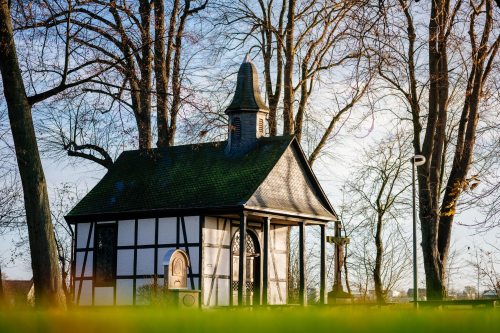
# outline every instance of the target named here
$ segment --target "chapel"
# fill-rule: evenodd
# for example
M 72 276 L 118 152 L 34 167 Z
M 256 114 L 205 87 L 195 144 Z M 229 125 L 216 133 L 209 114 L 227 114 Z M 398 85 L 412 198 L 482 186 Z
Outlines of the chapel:
M 299 299 L 301 305 L 307 305 L 305 240 L 306 226 L 317 225 L 321 228 L 320 303 L 326 303 L 326 229 L 329 222 L 339 220 L 308 163 L 300 144 L 294 136 L 266 137 L 266 118 L 269 111 L 260 94 L 257 71 L 248 55 L 239 68 L 233 100 L 226 110 L 229 122 L 227 141 L 148 149 L 123 151 L 101 181 L 64 217 L 76 232 L 73 250 L 72 289 L 75 305 L 80 306 L 118 306 L 143 304 L 138 292 L 140 288 L 154 280 L 163 283 L 164 273 L 164 256 L 179 248 L 187 254 L 189 265 L 186 269 L 188 289 L 199 290 L 199 306 L 203 308 L 221 306 L 287 305 L 287 276 L 289 257 L 287 246 L 287 231 L 289 226 L 299 226 L 300 278 Z

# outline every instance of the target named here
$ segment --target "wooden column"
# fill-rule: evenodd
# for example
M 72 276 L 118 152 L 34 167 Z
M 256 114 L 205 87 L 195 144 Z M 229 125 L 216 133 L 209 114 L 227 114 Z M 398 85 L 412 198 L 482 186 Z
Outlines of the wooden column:
M 299 297 L 299 303 L 303 306 L 307 306 L 307 297 L 306 270 L 305 235 L 305 222 L 299 222 L 299 268 L 300 274 Z
M 326 247 L 326 231 L 327 225 L 321 225 L 321 246 L 320 279 L 320 304 L 327 304 L 327 296 L 326 281 L 327 277 L 326 266 L 327 262 Z
M 268 257 L 269 255 L 269 240 L 270 218 L 264 216 L 263 221 L 263 234 L 264 232 L 263 241 L 264 243 L 262 256 L 263 264 L 263 269 L 262 298 L 262 305 L 267 307 L 268 303 L 268 293 L 269 271 Z
M 239 264 L 238 295 L 238 305 L 240 306 L 244 305 L 245 298 L 246 294 L 246 240 L 245 242 L 246 234 L 246 227 L 247 229 L 246 220 L 246 214 L 242 213 L 240 216 L 240 243 Z

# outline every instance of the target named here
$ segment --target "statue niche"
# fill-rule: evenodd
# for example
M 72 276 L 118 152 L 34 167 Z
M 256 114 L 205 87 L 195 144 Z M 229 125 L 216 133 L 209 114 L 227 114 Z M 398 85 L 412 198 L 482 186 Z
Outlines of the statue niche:
M 164 272 L 164 284 L 168 289 L 173 290 L 187 289 L 187 267 L 190 267 L 190 263 L 188 255 L 182 250 L 178 249 L 179 250 L 171 250 L 166 253 L 163 260 Z

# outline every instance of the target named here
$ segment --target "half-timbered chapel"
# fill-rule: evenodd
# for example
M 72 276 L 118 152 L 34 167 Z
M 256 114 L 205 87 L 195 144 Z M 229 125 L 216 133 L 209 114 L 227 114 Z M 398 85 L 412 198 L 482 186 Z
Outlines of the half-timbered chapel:
M 305 238 L 306 226 L 319 225 L 321 229 L 321 287 L 321 302 L 326 302 L 326 229 L 328 222 L 337 221 L 337 216 L 310 167 L 299 143 L 294 136 L 266 137 L 266 117 L 269 111 L 261 97 L 256 69 L 247 56 L 239 69 L 234 97 L 226 111 L 229 121 L 227 141 L 140 150 L 124 151 L 102 179 L 65 217 L 75 230 L 74 259 L 72 274 L 74 302 L 78 306 L 141 305 L 138 289 L 153 279 L 164 280 L 162 261 L 168 250 L 183 249 L 189 258 L 190 265 L 187 269 L 187 288 L 200 291 L 199 305 L 203 307 L 241 305 L 270 305 L 287 304 L 287 276 L 289 257 L 287 250 L 287 227 L 299 226 L 300 280 L 299 300 L 302 305 L 307 305 L 305 266 Z

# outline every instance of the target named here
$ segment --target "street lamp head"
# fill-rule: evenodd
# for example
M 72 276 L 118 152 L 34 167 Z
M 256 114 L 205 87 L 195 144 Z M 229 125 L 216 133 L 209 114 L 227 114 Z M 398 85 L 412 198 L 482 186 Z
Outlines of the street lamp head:
M 416 166 L 420 166 L 424 164 L 426 162 L 426 158 L 424 156 L 420 155 L 416 155 L 412 157 L 411 156 L 410 162 Z

